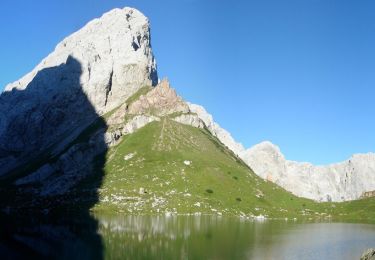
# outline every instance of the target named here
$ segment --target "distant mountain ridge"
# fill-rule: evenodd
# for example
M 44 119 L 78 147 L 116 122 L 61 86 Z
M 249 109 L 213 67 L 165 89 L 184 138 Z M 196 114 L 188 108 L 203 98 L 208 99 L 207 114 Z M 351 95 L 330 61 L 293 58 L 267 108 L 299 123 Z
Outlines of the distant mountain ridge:
M 296 195 L 318 201 L 333 201 L 337 202 L 355 200 L 367 195 L 366 192 L 370 192 L 375 190 L 375 153 L 360 154 L 356 154 L 346 161 L 324 166 L 316 166 L 310 163 L 287 161 L 277 146 L 268 141 L 262 142 L 246 150 L 241 143 L 236 142 L 229 132 L 222 128 L 215 122 L 212 116 L 201 106 L 193 104 L 188 105 L 208 127 L 213 135 L 243 160 L 257 175 L 266 180 L 273 182 Z
M 262 178 L 273 182 L 290 191 L 297 196 L 313 199 L 319 201 L 346 201 L 360 199 L 366 192 L 375 190 L 375 153 L 359 154 L 355 154 L 345 161 L 333 164 L 320 166 L 316 166 L 310 163 L 298 162 L 286 160 L 278 147 L 269 142 L 264 142 L 250 148 L 242 153 L 241 158 Z
M 375 191 L 375 153 L 357 154 L 345 161 L 324 166 L 316 166 L 310 163 L 298 162 L 286 160 L 279 147 L 268 141 L 262 142 L 246 150 L 242 145 L 234 140 L 230 133 L 223 129 L 214 121 L 212 116 L 201 106 L 189 104 L 193 109 L 204 122 L 208 125 L 211 132 L 224 144 L 244 161 L 257 175 L 266 180 L 273 182 L 296 195 L 297 196 L 312 199 L 318 201 L 333 201 L 337 202 L 355 200 L 366 196 L 367 192 Z

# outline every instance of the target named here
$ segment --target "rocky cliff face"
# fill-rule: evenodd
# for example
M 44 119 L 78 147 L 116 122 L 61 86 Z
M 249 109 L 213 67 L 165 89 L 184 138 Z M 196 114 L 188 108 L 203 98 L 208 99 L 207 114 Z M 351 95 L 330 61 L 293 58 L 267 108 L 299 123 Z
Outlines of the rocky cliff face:
M 0 177 L 13 172 L 17 172 L 31 161 L 41 158 L 59 155 L 72 141 L 98 117 L 120 105 L 140 88 L 146 85 L 153 86 L 158 82 L 155 60 L 151 50 L 149 21 L 142 13 L 131 8 L 113 10 L 90 22 L 80 30 L 65 39 L 57 45 L 56 49 L 29 73 L 19 80 L 6 86 L 5 90 L 0 97 L 0 164 Z
M 136 9 L 125 8 L 123 9 L 115 9 L 105 14 L 100 18 L 94 19 L 81 29 L 66 38 L 56 46 L 55 50 L 44 59 L 29 73 L 19 80 L 6 86 L 5 91 L 9 92 L 13 89 L 20 90 L 25 90 L 38 73 L 46 68 L 55 67 L 67 62 L 68 57 L 74 58 L 80 65 L 79 83 L 91 104 L 100 115 L 118 106 L 141 87 L 145 85 L 157 85 L 156 63 L 151 49 L 149 20 Z M 43 88 L 44 94 L 49 94 L 48 92 L 67 84 L 74 77 L 65 72 L 59 82 L 51 75 L 42 78 L 40 84 L 44 84 Z
M 117 144 L 122 136 L 133 133 L 140 128 L 154 121 L 160 121 L 162 117 L 168 117 L 173 118 L 179 115 L 185 115 L 190 113 L 189 107 L 186 103 L 176 92 L 170 85 L 168 80 L 162 80 L 155 88 L 144 88 L 139 91 L 146 93 L 139 95 L 135 94 L 135 100 L 129 100 L 119 107 L 106 121 L 109 128 L 106 134 L 106 142 L 109 147 Z
M 319 201 L 341 201 L 354 200 L 360 198 L 364 192 L 375 190 L 375 153 L 353 155 L 350 159 L 342 162 L 325 166 L 316 166 L 309 163 L 303 163 L 286 160 L 278 147 L 269 142 L 263 142 L 243 152 L 241 156 L 246 163 L 253 169 L 255 173 L 264 179 L 274 182 L 289 191 L 298 196 L 313 199 Z
M 171 88 L 168 80 L 162 80 L 158 85 L 158 86 L 145 95 L 142 96 L 136 101 L 129 106 L 129 114 L 135 115 L 138 114 L 152 114 L 156 116 L 164 116 L 169 115 L 175 113 L 188 113 L 189 109 L 188 105 L 176 94 L 175 90 Z

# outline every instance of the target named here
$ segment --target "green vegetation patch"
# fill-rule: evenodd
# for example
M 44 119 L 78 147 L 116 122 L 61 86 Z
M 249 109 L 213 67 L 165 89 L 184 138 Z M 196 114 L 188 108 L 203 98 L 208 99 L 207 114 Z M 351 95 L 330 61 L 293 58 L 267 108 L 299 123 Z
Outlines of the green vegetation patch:
M 124 137 L 120 144 L 110 149 L 107 155 L 104 169 L 105 173 L 102 185 L 99 191 L 99 202 L 93 207 L 93 211 L 118 212 L 130 214 L 163 214 L 167 213 L 188 214 L 207 214 L 255 216 L 261 215 L 276 218 L 323 218 L 334 217 L 338 219 L 346 219 L 360 217 L 368 219 L 375 214 L 362 210 L 363 204 L 368 205 L 370 200 L 366 202 L 336 203 L 318 203 L 311 200 L 296 197 L 273 183 L 265 181 L 257 176 L 246 165 L 205 130 L 177 123 L 165 117 L 159 122 L 153 122 L 131 135 Z M 353 210 L 353 214 L 348 214 L 349 210 Z M 374 207 L 370 209 L 375 213 Z

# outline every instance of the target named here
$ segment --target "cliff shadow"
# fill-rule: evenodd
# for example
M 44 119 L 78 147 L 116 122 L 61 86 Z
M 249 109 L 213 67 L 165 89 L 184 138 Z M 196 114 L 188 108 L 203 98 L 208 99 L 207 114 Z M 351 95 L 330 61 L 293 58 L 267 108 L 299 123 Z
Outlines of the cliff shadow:
M 26 88 L 21 90 L 15 89 L 0 94 L 0 219 L 0 254 L 2 259 L 46 258 L 95 259 L 103 259 L 103 242 L 98 232 L 98 222 L 90 214 L 90 209 L 99 201 L 98 190 L 102 184 L 107 147 L 104 136 L 107 126 L 103 118 L 99 116 L 83 89 L 80 82 L 82 67 L 79 61 L 70 55 L 64 64 L 39 71 L 33 78 Z

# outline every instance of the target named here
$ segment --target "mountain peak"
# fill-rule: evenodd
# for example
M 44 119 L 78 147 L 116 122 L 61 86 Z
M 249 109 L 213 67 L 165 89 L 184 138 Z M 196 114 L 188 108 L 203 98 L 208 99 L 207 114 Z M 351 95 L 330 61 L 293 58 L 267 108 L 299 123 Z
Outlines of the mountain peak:
M 81 29 L 67 37 L 56 46 L 55 50 L 44 59 L 29 73 L 19 80 L 6 86 L 5 91 L 10 91 L 14 89 L 21 90 L 25 89 L 38 73 L 44 69 L 58 66 L 65 63 L 69 57 L 74 58 L 79 64 L 81 68 L 80 83 L 82 88 L 98 113 L 102 114 L 115 108 L 144 85 L 156 85 L 158 80 L 155 60 L 151 48 L 149 20 L 142 13 L 135 9 L 126 7 L 122 9 L 114 9 L 89 22 Z M 60 83 L 50 84 L 44 88 L 57 88 Z M 42 81 L 50 83 L 50 79 L 45 77 Z M 63 77 L 70 78 L 69 74 Z
M 141 12 L 132 8 L 123 8 L 110 11 L 86 24 L 83 28 L 67 37 L 56 46 L 55 50 L 44 59 L 29 73 L 20 79 L 8 85 L 0 97 L 0 110 L 7 113 L 0 113 L 0 175 L 7 174 L 46 151 L 49 146 L 54 146 L 53 154 L 57 154 L 84 129 L 100 116 L 123 104 L 126 100 L 144 86 L 155 86 L 158 81 L 155 61 L 151 47 L 151 41 L 149 21 Z
M 264 141 L 260 143 L 255 145 L 249 149 L 255 149 L 261 151 L 265 151 L 274 153 L 279 154 L 281 154 L 280 148 L 276 145 L 269 141 Z

